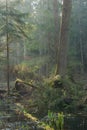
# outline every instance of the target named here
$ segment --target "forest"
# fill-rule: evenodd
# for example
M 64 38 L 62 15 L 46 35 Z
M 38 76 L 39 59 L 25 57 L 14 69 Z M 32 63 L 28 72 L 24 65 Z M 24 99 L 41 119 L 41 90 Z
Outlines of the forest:
M 87 130 L 87 67 L 87 36 L 86 38 L 87 30 L 87 0 L 0 0 L 0 130 Z

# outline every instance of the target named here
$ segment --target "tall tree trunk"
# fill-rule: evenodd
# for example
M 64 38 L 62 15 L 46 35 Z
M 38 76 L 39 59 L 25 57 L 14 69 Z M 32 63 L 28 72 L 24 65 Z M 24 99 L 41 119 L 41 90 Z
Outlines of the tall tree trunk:
M 80 36 L 80 51 L 81 63 L 81 74 L 85 73 L 84 72 L 84 58 L 83 51 L 83 47 L 81 35 Z
M 58 13 L 58 1 L 57 0 L 53 0 L 53 4 L 54 16 L 54 26 L 55 32 L 54 36 L 55 50 L 55 57 L 57 57 L 57 46 L 58 48 L 59 44 L 58 38 L 59 40 L 58 32 L 59 26 Z
M 9 76 L 10 78 L 9 71 L 9 40 L 8 27 L 8 0 L 6 0 L 6 14 L 7 12 L 6 19 L 6 37 L 7 51 L 7 82 L 8 94 L 8 96 L 10 92 L 9 81 Z
M 85 73 L 84 72 L 84 58 L 83 45 L 83 44 L 82 40 L 83 36 L 82 34 L 83 30 L 81 22 L 82 16 L 81 14 L 79 15 L 78 16 L 78 21 L 79 19 L 78 23 L 80 28 L 79 27 L 80 31 L 79 29 L 79 35 L 80 39 L 79 37 L 80 42 L 79 40 L 80 47 L 80 51 L 81 63 L 81 74 Z M 82 12 L 83 1 L 81 1 L 77 4 L 79 5 L 79 11 Z
M 66 72 L 67 62 L 67 57 L 68 43 L 68 38 L 69 24 L 70 17 L 72 4 L 72 0 L 63 0 L 63 6 L 62 15 L 62 19 L 60 31 L 59 44 L 58 56 L 57 63 L 57 69 L 56 74 L 59 74 L 61 76 L 65 76 Z

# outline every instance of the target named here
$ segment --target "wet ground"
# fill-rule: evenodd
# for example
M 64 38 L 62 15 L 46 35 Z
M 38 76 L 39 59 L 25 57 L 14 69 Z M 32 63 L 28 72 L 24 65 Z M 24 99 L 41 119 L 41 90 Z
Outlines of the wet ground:
M 30 121 L 23 117 L 25 116 L 22 115 L 17 113 L 17 112 L 19 108 L 15 107 L 17 106 L 11 101 L 13 100 L 7 99 L 0 99 L 0 130 L 36 130 L 37 124 L 35 124 L 35 122 Z
M 66 117 L 65 120 L 65 125 L 67 126 L 67 130 L 87 130 L 87 116 L 85 115 L 81 115 L 83 114 L 74 116 Z

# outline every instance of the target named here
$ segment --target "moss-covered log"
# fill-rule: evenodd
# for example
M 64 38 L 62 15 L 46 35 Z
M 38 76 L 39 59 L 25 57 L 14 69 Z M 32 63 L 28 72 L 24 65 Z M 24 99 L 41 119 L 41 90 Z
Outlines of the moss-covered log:
M 21 88 L 25 87 L 25 85 L 29 85 L 27 86 L 38 89 L 38 87 L 36 87 L 36 86 L 29 82 L 24 81 L 20 79 L 17 79 L 15 82 L 15 89 L 18 90 Z

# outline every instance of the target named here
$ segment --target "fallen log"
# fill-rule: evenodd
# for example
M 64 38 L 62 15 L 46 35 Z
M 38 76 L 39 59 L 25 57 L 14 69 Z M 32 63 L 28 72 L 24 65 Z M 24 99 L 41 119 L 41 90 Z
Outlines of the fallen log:
M 33 88 L 39 89 L 37 88 L 40 88 L 36 86 L 29 82 L 26 82 L 20 79 L 17 79 L 15 82 L 15 87 L 17 90 L 19 85 L 20 86 L 24 87 L 24 85 L 27 85 Z

